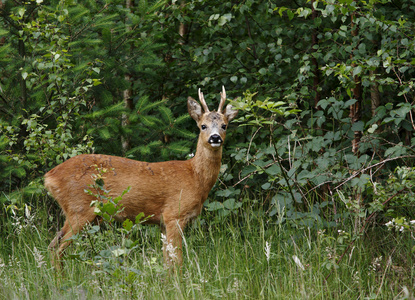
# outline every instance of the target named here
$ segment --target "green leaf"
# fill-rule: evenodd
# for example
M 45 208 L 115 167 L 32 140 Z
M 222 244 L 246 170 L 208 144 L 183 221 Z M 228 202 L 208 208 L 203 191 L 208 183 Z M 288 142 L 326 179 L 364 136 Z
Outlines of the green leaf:
M 373 133 L 378 129 L 378 125 L 376 124 L 372 124 L 372 125 L 367 131 L 372 134 Z
M 100 227 L 97 225 L 95 225 L 91 227 L 87 232 L 90 234 L 94 234 L 100 230 Z
M 358 66 L 354 68 L 353 71 L 353 76 L 357 76 L 361 74 L 362 70 L 362 67 L 360 66 Z
M 127 219 L 122 223 L 123 228 L 127 230 L 128 231 L 130 231 L 134 224 L 131 220 Z
M 287 14 L 289 18 L 290 22 L 294 17 L 295 15 L 293 11 L 289 10 L 287 10 Z
M 252 165 L 249 165 L 247 166 L 242 169 L 241 176 L 244 177 L 253 172 L 257 170 L 257 167 L 256 167 Z
M 261 187 L 262 189 L 267 190 L 271 187 L 271 183 L 268 182 L 264 183 Z
M 364 122 L 360 121 L 356 121 L 358 122 L 354 122 L 352 125 L 352 128 L 351 126 L 352 131 L 363 131 L 364 129 Z
M 344 103 L 343 107 L 346 109 L 355 104 L 357 101 L 356 99 L 350 99 Z
M 227 199 L 223 204 L 223 206 L 227 209 L 232 210 L 236 210 L 242 206 L 242 203 L 240 202 L 236 202 L 235 199 L 231 198 L 232 199 Z
M 219 24 L 217 25 L 222 26 L 231 21 L 232 17 L 232 14 L 228 13 L 223 15 L 219 18 L 218 23 Z
M 207 206 L 207 210 L 210 211 L 215 211 L 221 209 L 223 209 L 223 204 L 217 201 L 216 201 L 209 203 Z
M 128 253 L 126 249 L 121 248 L 117 248 L 117 249 L 111 251 L 112 253 L 115 257 L 119 257 L 124 255 Z

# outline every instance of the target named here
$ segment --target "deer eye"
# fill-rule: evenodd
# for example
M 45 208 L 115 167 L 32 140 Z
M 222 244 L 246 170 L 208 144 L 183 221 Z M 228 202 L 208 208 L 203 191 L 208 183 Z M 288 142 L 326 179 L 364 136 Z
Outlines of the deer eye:
M 223 124 L 222 127 L 223 130 L 226 130 L 227 129 L 227 125 Z
M 204 130 L 206 130 L 207 126 L 205 125 L 201 125 L 201 129 Z

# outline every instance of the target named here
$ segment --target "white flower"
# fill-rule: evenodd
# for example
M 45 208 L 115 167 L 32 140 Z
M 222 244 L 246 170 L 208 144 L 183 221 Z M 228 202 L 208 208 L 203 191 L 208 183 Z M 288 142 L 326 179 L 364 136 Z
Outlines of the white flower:
M 267 240 L 266 242 L 265 248 L 264 250 L 267 261 L 268 263 L 270 258 L 271 242 L 270 244 Z
M 228 289 L 227 292 L 230 293 L 238 293 L 239 289 L 240 289 L 241 285 L 237 278 L 234 278 L 234 280 L 232 286 L 228 285 Z
M 37 264 L 37 268 L 40 268 L 47 263 L 44 261 L 44 257 L 36 247 L 34 247 L 33 251 L 33 255 Z
M 294 261 L 300 269 L 305 270 L 305 269 L 299 258 L 295 255 L 292 256 L 292 257 Z
M 173 260 L 177 258 L 176 251 L 176 247 L 173 246 L 171 242 L 170 244 L 167 240 L 167 239 L 166 235 L 162 234 L 161 235 L 161 239 L 164 245 L 165 249 L 165 251 L 167 251 L 168 256 Z

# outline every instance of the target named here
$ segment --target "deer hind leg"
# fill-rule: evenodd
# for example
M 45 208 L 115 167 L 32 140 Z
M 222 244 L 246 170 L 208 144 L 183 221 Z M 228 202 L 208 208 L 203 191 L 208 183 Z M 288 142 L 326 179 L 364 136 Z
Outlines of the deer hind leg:
M 51 263 L 57 270 L 61 270 L 61 263 L 60 261 L 63 255 L 65 249 L 70 245 L 72 241 L 70 238 L 78 233 L 89 223 L 93 222 L 96 217 L 92 209 L 87 214 L 83 214 L 82 217 L 72 218 L 67 218 L 62 228 L 51 242 L 49 246 L 49 249 L 51 253 Z

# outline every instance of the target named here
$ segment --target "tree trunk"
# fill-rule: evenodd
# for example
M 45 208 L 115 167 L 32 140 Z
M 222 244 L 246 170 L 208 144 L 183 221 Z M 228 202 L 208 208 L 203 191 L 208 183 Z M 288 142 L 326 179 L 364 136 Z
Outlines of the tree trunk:
M 354 86 L 352 89 L 353 98 L 357 100 L 354 104 L 350 106 L 350 115 L 352 125 L 361 120 L 361 109 L 362 97 L 361 78 L 358 74 L 353 77 L 354 82 Z M 359 131 L 354 131 L 354 138 L 352 141 L 352 151 L 354 155 L 359 156 L 359 145 L 362 133 Z M 352 38 L 357 36 L 359 32 L 358 29 L 358 25 L 353 22 L 356 16 L 356 12 L 354 12 L 351 17 L 351 30 Z M 362 225 L 362 219 L 358 215 L 356 210 L 355 215 L 355 224 L 354 228 L 356 234 L 359 231 Z M 362 204 L 362 196 L 360 188 L 356 188 L 354 198 L 357 201 L 359 208 Z M 353 69 L 357 67 L 357 64 L 353 62 L 352 65 Z M 353 61 L 353 54 L 351 54 L 351 60 Z
M 124 78 L 129 84 L 129 88 L 125 89 L 123 92 L 123 97 L 124 105 L 127 111 L 131 111 L 133 109 L 132 90 L 131 86 L 132 84 L 132 76 L 129 74 L 125 74 Z M 121 136 L 121 138 L 122 150 L 124 154 L 131 148 L 131 145 L 130 138 L 126 136 Z M 126 113 L 122 115 L 122 126 L 125 127 L 129 125 L 129 122 L 128 113 Z M 126 8 L 130 10 L 132 9 L 133 5 L 132 0 L 126 0 Z M 131 45 L 131 50 L 132 52 L 133 48 Z M 126 29 L 131 30 L 131 27 Z
M 318 62 L 315 56 L 314 55 L 317 51 L 318 50 L 314 47 L 318 45 L 318 35 L 317 37 L 318 32 L 317 28 L 315 28 L 313 23 L 312 40 L 312 54 L 311 58 L 314 68 L 313 72 L 314 76 L 313 81 L 313 89 L 315 93 L 314 98 L 314 107 L 318 109 L 318 103 L 320 100 L 319 84 L 320 80 L 320 72 Z M 317 18 L 318 14 L 319 13 L 315 10 L 314 5 L 315 0 L 311 0 L 312 10 L 312 19 L 314 24 L 314 20 Z
M 357 122 L 360 121 L 361 117 L 362 90 L 361 85 L 361 78 L 359 75 L 355 75 L 353 79 L 355 85 L 352 89 L 353 97 L 357 100 L 354 104 L 350 106 L 350 115 L 352 125 Z M 358 150 L 359 144 L 361 137 L 361 131 L 354 131 L 354 138 L 352 141 L 352 150 L 355 155 L 358 155 Z M 354 18 L 356 17 L 356 13 L 353 13 L 351 17 L 352 38 L 358 35 L 358 29 L 357 24 L 354 23 Z M 352 67 L 354 68 L 357 66 L 356 63 L 352 63 Z M 351 58 L 353 61 L 353 57 L 351 54 Z
M 372 118 L 373 116 L 374 118 L 376 109 L 380 106 L 380 99 L 379 84 L 377 81 L 377 76 L 375 71 L 370 71 L 370 77 L 372 78 L 374 77 L 375 78 L 370 88 L 371 96 L 371 108 Z
M 186 44 L 187 26 L 185 23 L 180 23 L 179 28 L 179 33 L 180 37 L 178 42 L 181 46 L 182 45 Z M 185 1 L 182 1 L 180 5 L 180 9 L 182 12 L 185 6 Z

